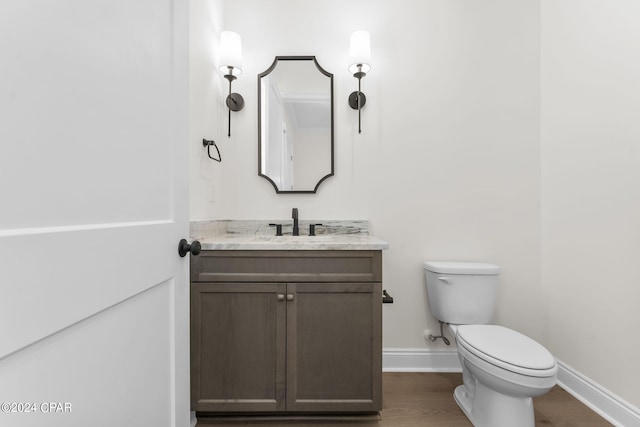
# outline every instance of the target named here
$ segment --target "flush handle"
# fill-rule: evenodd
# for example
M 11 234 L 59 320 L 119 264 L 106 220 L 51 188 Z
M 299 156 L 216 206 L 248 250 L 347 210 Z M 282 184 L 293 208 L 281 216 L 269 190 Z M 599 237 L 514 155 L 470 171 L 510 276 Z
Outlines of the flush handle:
M 448 285 L 452 284 L 452 279 L 449 277 L 443 276 L 439 276 L 438 279 L 439 280 L 443 282 Z

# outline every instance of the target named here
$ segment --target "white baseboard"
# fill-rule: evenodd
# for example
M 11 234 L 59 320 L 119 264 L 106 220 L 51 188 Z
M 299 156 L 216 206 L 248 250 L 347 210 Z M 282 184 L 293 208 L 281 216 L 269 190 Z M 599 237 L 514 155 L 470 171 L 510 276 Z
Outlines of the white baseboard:
M 558 384 L 565 390 L 608 421 L 616 426 L 623 427 L 640 427 L 640 410 L 612 393 L 606 389 L 559 360 L 558 361 L 559 370 L 558 375 Z
M 461 372 L 461 368 L 456 348 L 450 349 L 402 348 L 387 348 L 383 350 L 383 372 Z
M 559 370 L 558 375 L 558 385 L 615 426 L 624 427 L 640 427 L 640 410 L 607 390 L 562 362 L 558 361 Z M 383 372 L 462 372 L 456 349 L 396 348 L 384 348 L 383 353 Z

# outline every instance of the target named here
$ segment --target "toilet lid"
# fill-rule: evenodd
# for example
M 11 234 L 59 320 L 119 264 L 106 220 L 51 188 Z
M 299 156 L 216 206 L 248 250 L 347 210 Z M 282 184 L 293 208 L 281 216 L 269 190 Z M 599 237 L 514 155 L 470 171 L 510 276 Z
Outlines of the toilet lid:
M 475 355 L 489 362 L 508 370 L 524 374 L 537 376 L 543 374 L 543 371 L 554 369 L 556 365 L 555 359 L 547 349 L 532 339 L 520 333 L 505 327 L 497 325 L 460 325 L 457 332 L 457 342 Z

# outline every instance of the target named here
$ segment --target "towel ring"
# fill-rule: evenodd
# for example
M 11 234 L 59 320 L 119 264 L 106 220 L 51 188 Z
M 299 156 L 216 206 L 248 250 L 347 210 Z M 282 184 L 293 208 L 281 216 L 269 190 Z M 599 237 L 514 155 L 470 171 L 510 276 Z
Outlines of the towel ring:
M 213 161 L 221 162 L 221 155 L 219 150 L 214 140 L 209 140 L 203 139 L 203 146 L 208 148 L 207 149 L 207 153 L 210 159 L 215 160 Z M 212 157 L 210 150 L 211 145 L 212 146 L 216 149 L 217 153 L 217 158 Z

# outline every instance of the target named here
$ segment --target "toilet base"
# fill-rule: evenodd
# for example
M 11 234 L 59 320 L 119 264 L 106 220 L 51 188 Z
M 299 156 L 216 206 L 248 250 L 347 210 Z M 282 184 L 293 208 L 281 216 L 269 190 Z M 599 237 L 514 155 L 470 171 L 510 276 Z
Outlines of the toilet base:
M 463 385 L 456 387 L 454 394 L 454 399 L 463 412 L 475 427 L 535 427 L 535 421 L 533 407 L 533 402 L 531 398 L 518 398 L 502 394 L 495 391 L 476 381 L 473 397 L 467 392 L 467 388 Z

